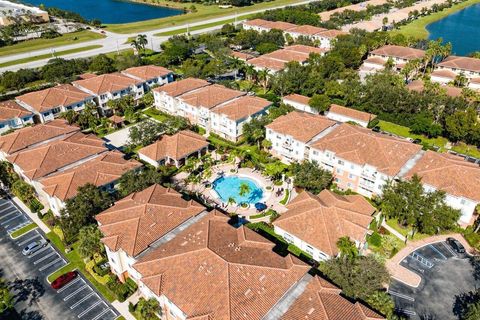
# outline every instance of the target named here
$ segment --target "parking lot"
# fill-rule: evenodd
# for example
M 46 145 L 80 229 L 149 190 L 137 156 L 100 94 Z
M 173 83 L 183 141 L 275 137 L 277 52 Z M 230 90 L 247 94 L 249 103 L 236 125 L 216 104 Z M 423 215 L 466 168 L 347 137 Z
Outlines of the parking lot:
M 0 198 L 0 233 L 2 233 L 2 239 L 0 246 L 2 261 L 2 268 L 9 267 L 4 264 L 9 264 L 18 280 L 6 277 L 12 284 L 15 291 L 21 291 L 20 281 L 36 281 L 36 288 L 37 292 L 35 304 L 28 303 L 29 308 L 36 304 L 40 307 L 35 312 L 44 314 L 38 319 L 59 319 L 114 320 L 118 315 L 108 302 L 104 300 L 83 276 L 79 276 L 59 290 L 52 289 L 46 279 L 51 274 L 68 263 L 66 259 L 53 247 L 48 243 L 39 250 L 28 256 L 21 254 L 24 247 L 33 242 L 44 239 L 44 235 L 37 229 L 31 231 L 16 239 L 12 239 L 9 235 L 14 231 L 31 222 L 28 216 L 15 206 L 10 200 Z M 21 302 L 18 307 L 23 307 Z
M 443 241 L 425 246 L 414 251 L 401 262 L 402 266 L 420 275 L 422 280 L 418 288 L 413 288 L 394 279 L 390 285 L 389 292 L 395 302 L 395 306 L 398 313 L 411 319 L 431 320 L 436 319 L 459 319 L 458 312 L 466 296 L 480 285 L 480 274 L 476 274 L 479 270 L 477 264 L 477 260 L 469 256 L 455 252 L 449 244 Z

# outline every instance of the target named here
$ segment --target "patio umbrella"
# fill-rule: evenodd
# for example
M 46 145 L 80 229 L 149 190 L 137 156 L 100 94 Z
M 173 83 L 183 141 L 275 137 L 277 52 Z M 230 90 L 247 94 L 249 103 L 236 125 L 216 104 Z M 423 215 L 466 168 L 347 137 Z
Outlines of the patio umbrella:
M 263 203 L 259 203 L 261 202 L 255 204 L 255 208 L 259 211 L 263 211 L 263 210 L 267 209 L 267 205 Z

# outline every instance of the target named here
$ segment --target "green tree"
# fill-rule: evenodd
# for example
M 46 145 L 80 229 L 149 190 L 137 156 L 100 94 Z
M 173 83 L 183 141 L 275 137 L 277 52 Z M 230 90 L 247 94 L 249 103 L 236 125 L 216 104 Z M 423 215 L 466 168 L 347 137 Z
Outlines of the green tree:
M 322 114 L 329 109 L 330 105 L 330 100 L 326 95 L 322 94 L 316 94 L 310 99 L 309 104 L 309 106 L 313 109 L 317 111 Z
M 480 301 L 477 301 L 477 302 L 469 304 L 465 313 L 462 317 L 462 320 L 476 320 L 480 319 Z
M 344 237 L 339 238 L 336 243 L 338 249 L 342 257 L 351 258 L 356 258 L 359 254 L 358 248 L 357 247 L 354 241 L 351 240 L 348 236 L 344 236 Z
M 139 171 L 132 170 L 125 173 L 120 177 L 119 182 L 119 192 L 121 197 L 124 197 L 131 193 L 141 191 L 154 184 L 160 184 L 167 181 L 172 172 L 164 171 L 158 171 L 151 168 L 147 167 Z
M 14 300 L 14 296 L 10 291 L 7 285 L 4 280 L 0 278 L 0 315 L 4 312 L 8 310 L 10 310 L 14 308 L 15 301 Z
M 154 320 L 159 318 L 155 315 L 158 314 L 156 313 L 161 314 L 161 309 L 159 303 L 155 298 L 151 298 L 147 300 L 143 298 L 141 298 L 138 303 L 137 308 L 143 320 Z
M 114 60 L 104 54 L 100 54 L 100 55 L 95 56 L 90 63 L 89 68 L 90 70 L 101 73 L 101 74 L 114 72 L 116 70 L 114 66 Z
M 96 254 L 102 254 L 104 250 L 104 247 L 100 240 L 102 235 L 96 224 L 95 226 L 93 223 L 92 225 L 88 225 L 83 227 L 79 230 L 78 239 L 78 251 L 81 256 L 85 258 L 90 258 Z
M 297 187 L 303 188 L 317 195 L 321 191 L 329 186 L 332 180 L 332 174 L 328 171 L 321 168 L 316 161 L 305 161 L 301 163 L 294 163 L 291 167 L 291 171 L 294 177 L 294 185 Z
M 387 320 L 388 319 L 394 320 L 392 318 L 395 306 L 394 302 L 390 295 L 384 291 L 379 290 L 366 297 L 365 302 L 367 302 L 370 307 L 374 309 L 387 316 Z
M 159 124 L 153 121 L 146 120 L 139 124 L 131 127 L 129 131 L 129 146 L 133 148 L 137 146 L 145 146 L 150 144 L 154 142 L 159 137 L 161 133 L 165 131 L 165 127 L 163 124 Z
M 20 179 L 17 179 L 12 185 L 11 189 L 12 193 L 23 201 L 23 202 L 28 203 L 33 199 L 35 198 L 35 192 L 33 187 L 24 181 Z
M 3 184 L 5 186 L 8 188 L 11 188 L 16 179 L 16 176 L 13 169 L 13 165 L 10 163 L 6 161 L 0 161 L 0 180 Z
M 241 183 L 239 187 L 239 195 L 242 196 L 247 195 L 251 190 L 250 186 L 246 183 Z

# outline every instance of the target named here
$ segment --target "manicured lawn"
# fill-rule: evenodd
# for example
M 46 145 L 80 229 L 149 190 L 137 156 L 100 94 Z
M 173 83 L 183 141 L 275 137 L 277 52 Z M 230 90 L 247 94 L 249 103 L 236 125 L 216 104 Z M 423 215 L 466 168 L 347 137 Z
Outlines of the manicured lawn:
M 104 38 L 106 36 L 87 30 L 83 30 L 85 31 L 81 31 L 62 35 L 63 36 L 52 39 L 37 39 L 29 40 L 12 45 L 0 48 L 0 56 L 5 56 L 15 54 L 23 53 L 41 49 L 50 48 L 74 44 L 80 42 L 82 42 Z
M 254 215 L 253 215 L 248 218 L 252 219 L 256 219 L 268 216 L 269 216 L 273 213 L 271 211 L 267 211 L 260 214 Z
M 53 57 L 52 56 L 52 54 L 45 54 L 43 55 L 39 55 L 22 59 L 15 60 L 3 63 L 0 63 L 0 67 L 5 67 L 13 65 L 21 64 L 30 62 L 40 60 Z M 55 52 L 56 57 L 74 53 L 86 51 L 96 49 L 102 47 L 101 45 L 89 45 L 91 46 L 86 46 L 84 47 L 67 50 Z
M 451 150 L 456 152 L 464 154 L 469 155 L 476 158 L 480 158 L 480 152 L 477 148 L 476 146 L 466 145 L 465 143 L 461 143 L 457 145 L 452 147 Z
M 30 231 L 36 228 L 37 228 L 37 224 L 33 223 L 31 223 L 17 230 L 11 234 L 12 239 L 13 238 L 16 238 L 21 236 Z
M 281 203 L 279 204 L 286 205 L 287 202 L 289 198 L 290 191 L 287 188 L 285 191 L 285 195 L 283 199 L 279 202 Z
M 387 225 L 391 227 L 404 236 L 408 236 L 409 240 L 420 240 L 429 237 L 430 235 L 417 232 L 414 235 L 412 239 L 411 234 L 412 228 L 410 227 L 406 227 L 400 226 L 397 220 L 395 219 L 387 219 L 386 221 Z
M 443 137 L 431 138 L 421 135 L 410 133 L 410 129 L 407 127 L 401 126 L 390 122 L 382 121 L 382 119 L 379 123 L 379 127 L 384 131 L 392 133 L 399 136 L 409 138 L 416 139 L 420 139 L 424 142 L 442 148 L 445 146 L 448 141 L 447 139 Z
M 274 1 L 265 2 L 243 7 L 234 7 L 225 9 L 221 9 L 218 5 L 210 5 L 194 4 L 197 10 L 196 12 L 191 12 L 181 15 L 170 17 L 123 24 L 110 24 L 106 25 L 107 30 L 118 33 L 133 33 L 168 27 L 206 20 L 206 19 L 219 18 L 223 16 L 232 15 L 236 13 L 240 16 L 256 10 L 268 9 L 284 5 L 292 4 L 303 1 L 301 0 L 272 0 Z M 161 0 L 160 2 L 149 0 L 149 2 L 157 4 L 157 3 L 167 5 L 173 7 L 177 7 L 180 5 L 174 2 Z M 182 8 L 184 7 L 188 8 L 192 5 L 189 3 L 180 4 Z
M 169 116 L 159 111 L 153 107 L 150 108 L 142 112 L 144 113 L 144 114 L 152 118 L 161 122 L 163 122 L 168 119 Z
M 444 10 L 418 19 L 404 26 L 400 27 L 400 29 L 392 31 L 392 33 L 400 33 L 406 36 L 411 37 L 422 39 L 428 38 L 429 34 L 426 28 L 428 25 L 441 19 L 453 13 L 465 8 L 469 6 L 480 2 L 480 0 L 468 0 L 462 3 L 454 5 L 450 8 Z

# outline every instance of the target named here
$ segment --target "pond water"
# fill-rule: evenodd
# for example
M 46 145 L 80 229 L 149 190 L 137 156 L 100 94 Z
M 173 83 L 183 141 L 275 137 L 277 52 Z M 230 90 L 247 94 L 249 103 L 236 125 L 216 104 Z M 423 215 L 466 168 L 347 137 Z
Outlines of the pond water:
M 452 54 L 465 56 L 475 51 L 480 51 L 480 4 L 475 4 L 448 16 L 427 26 L 427 30 L 430 32 L 429 39 L 435 39 L 442 38 L 446 42 L 452 42 Z
M 48 7 L 56 7 L 61 9 L 75 12 L 79 14 L 87 20 L 98 19 L 103 23 L 111 24 L 126 23 L 166 17 L 182 14 L 183 10 L 137 3 L 128 1 L 112 0 L 22 0 L 22 2 L 36 6 L 42 4 Z
M 236 176 L 229 176 L 223 177 L 223 176 L 213 181 L 213 188 L 217 193 L 222 201 L 222 202 L 227 203 L 230 198 L 234 199 L 236 204 L 247 203 L 253 204 L 259 202 L 263 197 L 263 191 L 261 187 L 252 179 L 244 177 Z M 240 194 L 240 187 L 243 183 L 248 186 L 248 191 L 241 195 Z

